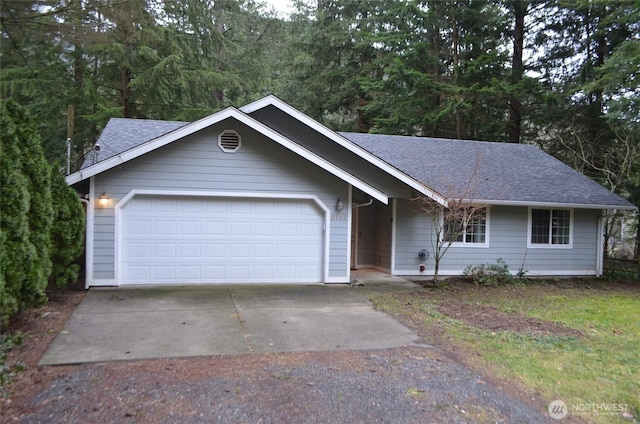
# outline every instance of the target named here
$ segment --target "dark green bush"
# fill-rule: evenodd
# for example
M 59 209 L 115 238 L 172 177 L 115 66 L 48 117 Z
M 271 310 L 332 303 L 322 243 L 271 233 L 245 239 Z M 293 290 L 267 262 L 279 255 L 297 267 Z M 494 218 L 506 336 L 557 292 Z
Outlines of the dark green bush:
M 34 281 L 32 268 L 37 262 L 38 252 L 30 237 L 29 214 L 31 203 L 31 195 L 28 189 L 29 185 L 28 177 L 23 173 L 21 143 L 19 126 L 24 124 L 16 119 L 16 105 L 11 102 L 2 102 L 0 112 L 0 169 L 0 230 L 1 234 L 0 259 L 0 328 L 6 324 L 7 319 L 35 299 L 41 299 L 44 295 L 44 287 L 39 286 L 38 281 Z
M 73 190 L 67 186 L 61 175 L 54 176 L 54 187 L 56 199 L 55 214 L 52 199 L 52 169 L 46 161 L 34 123 L 22 107 L 10 100 L 0 102 L 0 290 L 0 329 L 6 325 L 10 317 L 27 306 L 38 305 L 46 300 L 45 291 L 50 278 L 54 278 L 57 283 L 65 283 L 77 277 L 78 266 L 69 266 L 82 250 L 82 231 L 84 216 L 81 204 Z
M 56 200 L 53 204 L 55 225 L 51 228 L 51 261 L 53 265 L 49 279 L 51 285 L 60 288 L 77 280 L 80 268 L 74 261 L 82 254 L 84 243 L 85 216 L 83 208 L 75 191 L 69 187 L 61 174 L 52 167 L 51 184 L 52 197 Z
M 498 258 L 495 264 L 483 264 L 476 266 L 467 266 L 464 271 L 464 276 L 470 276 L 476 284 L 495 286 L 502 284 L 514 283 L 514 278 L 510 273 L 508 265 L 502 258 Z

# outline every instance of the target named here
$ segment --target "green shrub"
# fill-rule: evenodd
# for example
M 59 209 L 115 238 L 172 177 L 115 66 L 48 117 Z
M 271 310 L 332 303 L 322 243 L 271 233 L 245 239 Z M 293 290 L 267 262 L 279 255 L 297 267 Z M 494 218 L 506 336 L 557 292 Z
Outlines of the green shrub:
M 29 213 L 31 202 L 31 196 L 28 189 L 29 181 L 22 171 L 22 158 L 20 134 L 18 127 L 22 124 L 15 120 L 15 114 L 2 102 L 0 112 L 0 170 L 0 231 L 1 235 L 0 258 L 0 329 L 6 324 L 9 317 L 16 313 L 26 305 L 29 299 L 39 296 L 42 292 L 38 286 L 33 284 L 32 279 L 31 269 L 38 256 L 37 250 L 30 237 L 29 218 Z
M 514 283 L 514 278 L 509 271 L 509 267 L 502 258 L 498 258 L 495 264 L 483 264 L 475 266 L 470 265 L 465 268 L 464 273 L 465 276 L 470 276 L 477 285 L 485 285 L 496 286 L 502 284 Z
M 84 243 L 85 216 L 83 208 L 75 191 L 67 185 L 62 175 L 53 167 L 51 171 L 51 187 L 52 197 L 57 200 L 54 204 L 54 220 L 55 224 L 51 229 L 50 237 L 52 249 L 51 254 L 52 269 L 49 278 L 49 283 L 55 287 L 60 288 L 77 280 L 80 268 L 81 267 L 73 262 L 82 254 Z

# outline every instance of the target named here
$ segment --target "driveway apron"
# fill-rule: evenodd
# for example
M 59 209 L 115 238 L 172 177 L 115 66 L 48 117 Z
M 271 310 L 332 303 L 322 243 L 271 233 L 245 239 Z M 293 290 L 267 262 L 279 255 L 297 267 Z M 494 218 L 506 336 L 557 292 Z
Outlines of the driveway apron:
M 346 285 L 212 285 L 203 286 L 142 287 L 109 289 L 91 289 L 41 360 L 39 365 L 56 365 L 117 360 L 240 354 L 245 353 L 353 350 L 422 345 L 420 338 L 409 329 L 382 312 L 375 311 L 363 292 Z

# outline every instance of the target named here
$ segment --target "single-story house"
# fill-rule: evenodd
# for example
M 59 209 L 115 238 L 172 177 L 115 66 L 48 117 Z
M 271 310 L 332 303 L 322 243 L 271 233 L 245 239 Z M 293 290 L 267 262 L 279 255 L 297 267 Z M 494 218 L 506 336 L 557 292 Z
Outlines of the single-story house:
M 434 221 L 414 206 L 414 199 L 421 197 L 448 208 L 460 195 L 487 207 L 457 238 L 440 262 L 440 275 L 460 275 L 467 266 L 491 263 L 502 257 L 513 272 L 523 268 L 530 275 L 599 275 L 602 271 L 602 211 L 613 209 L 636 209 L 632 204 L 535 147 L 528 145 L 385 135 L 334 132 L 272 95 L 241 108 L 230 107 L 192 123 L 111 118 L 80 170 L 66 177 L 87 204 L 86 258 L 87 286 L 146 284 L 169 284 L 295 282 L 348 283 L 353 269 L 376 268 L 390 274 L 430 276 L 433 272 Z

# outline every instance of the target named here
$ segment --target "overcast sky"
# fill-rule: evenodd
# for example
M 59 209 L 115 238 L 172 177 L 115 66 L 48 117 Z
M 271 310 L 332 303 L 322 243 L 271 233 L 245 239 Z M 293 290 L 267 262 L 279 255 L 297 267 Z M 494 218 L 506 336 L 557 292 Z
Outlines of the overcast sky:
M 290 13 L 293 6 L 290 0 L 262 0 L 264 1 L 268 4 L 273 6 L 278 12 L 282 14 L 286 14 Z

